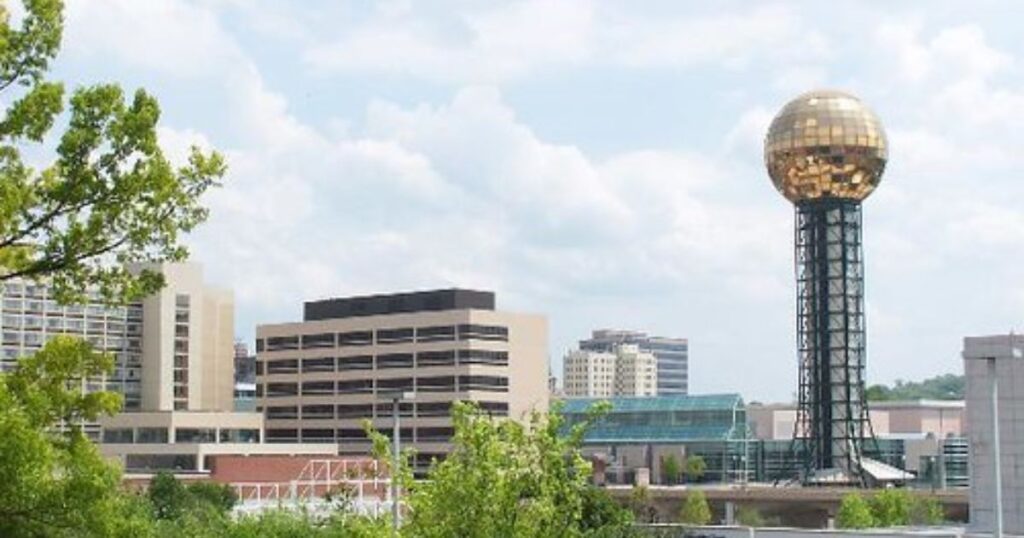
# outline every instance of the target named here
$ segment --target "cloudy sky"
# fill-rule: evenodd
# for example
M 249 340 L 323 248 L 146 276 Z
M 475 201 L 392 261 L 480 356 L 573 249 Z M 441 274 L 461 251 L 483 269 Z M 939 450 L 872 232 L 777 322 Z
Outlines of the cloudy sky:
M 1024 329 L 1024 50 L 1019 31 L 1024 5 L 1018 2 L 683 2 L 579 1 L 491 2 L 196 0 L 69 0 L 64 50 L 55 71 L 72 86 L 113 80 L 154 93 L 163 105 L 161 137 L 170 154 L 179 158 L 191 143 L 220 149 L 231 165 L 224 187 L 208 197 L 212 219 L 188 241 L 212 282 L 235 289 L 238 337 L 251 340 L 256 323 L 299 320 L 303 300 L 332 296 L 456 286 L 496 290 L 500 308 L 547 314 L 553 370 L 560 372 L 562 354 L 593 327 L 622 327 L 690 338 L 693 392 L 739 391 L 748 399 L 787 400 L 796 388 L 791 206 L 771 188 L 761 163 L 761 139 L 775 111 L 799 92 L 821 86 L 843 88 L 864 98 L 887 124 L 892 158 L 882 185 L 865 204 L 870 383 L 960 371 L 960 339 L 965 335 Z

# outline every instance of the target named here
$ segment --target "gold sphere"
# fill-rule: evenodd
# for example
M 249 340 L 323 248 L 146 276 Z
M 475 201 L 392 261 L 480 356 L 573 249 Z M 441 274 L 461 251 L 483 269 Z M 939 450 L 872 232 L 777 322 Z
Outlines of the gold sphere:
M 883 127 L 877 116 L 857 97 L 838 91 L 820 90 L 806 93 L 789 102 L 772 121 L 765 140 L 765 161 L 768 172 L 776 188 L 781 194 L 794 203 L 807 200 L 828 199 L 864 200 L 879 183 L 888 158 L 888 143 Z

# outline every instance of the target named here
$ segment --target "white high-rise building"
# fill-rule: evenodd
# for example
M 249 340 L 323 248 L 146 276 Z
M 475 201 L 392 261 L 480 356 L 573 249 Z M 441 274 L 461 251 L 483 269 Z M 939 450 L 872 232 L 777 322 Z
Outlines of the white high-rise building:
M 565 396 L 572 397 L 657 396 L 657 359 L 652 353 L 640 350 L 636 344 L 617 344 L 609 351 L 574 350 L 569 352 L 564 360 L 563 371 Z

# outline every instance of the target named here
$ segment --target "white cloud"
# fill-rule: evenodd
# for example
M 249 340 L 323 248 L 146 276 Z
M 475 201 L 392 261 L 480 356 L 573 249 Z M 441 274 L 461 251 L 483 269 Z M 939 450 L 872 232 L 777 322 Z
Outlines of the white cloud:
M 586 0 L 532 1 L 488 4 L 484 9 L 458 11 L 439 22 L 418 15 L 414 10 L 381 10 L 372 21 L 354 28 L 340 28 L 340 34 L 308 49 L 303 60 L 320 72 L 387 73 L 454 83 L 497 83 L 553 69 L 607 63 L 630 67 L 683 67 L 707 63 L 742 65 L 756 58 L 771 61 L 796 59 L 817 60 L 830 49 L 824 34 L 805 24 L 795 10 L 774 6 L 720 13 L 660 17 L 656 15 L 634 15 Z M 806 67 L 804 77 L 814 69 Z

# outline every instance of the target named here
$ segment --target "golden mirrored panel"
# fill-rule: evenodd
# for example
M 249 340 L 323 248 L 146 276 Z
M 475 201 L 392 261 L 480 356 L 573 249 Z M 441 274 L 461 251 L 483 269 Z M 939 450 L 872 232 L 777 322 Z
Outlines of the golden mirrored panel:
M 838 199 L 864 200 L 879 183 L 887 161 L 888 142 L 883 127 L 875 114 L 855 96 L 836 91 L 814 91 L 802 95 L 787 104 L 772 121 L 765 142 L 765 161 L 770 176 L 778 191 L 792 202 L 827 198 Z

